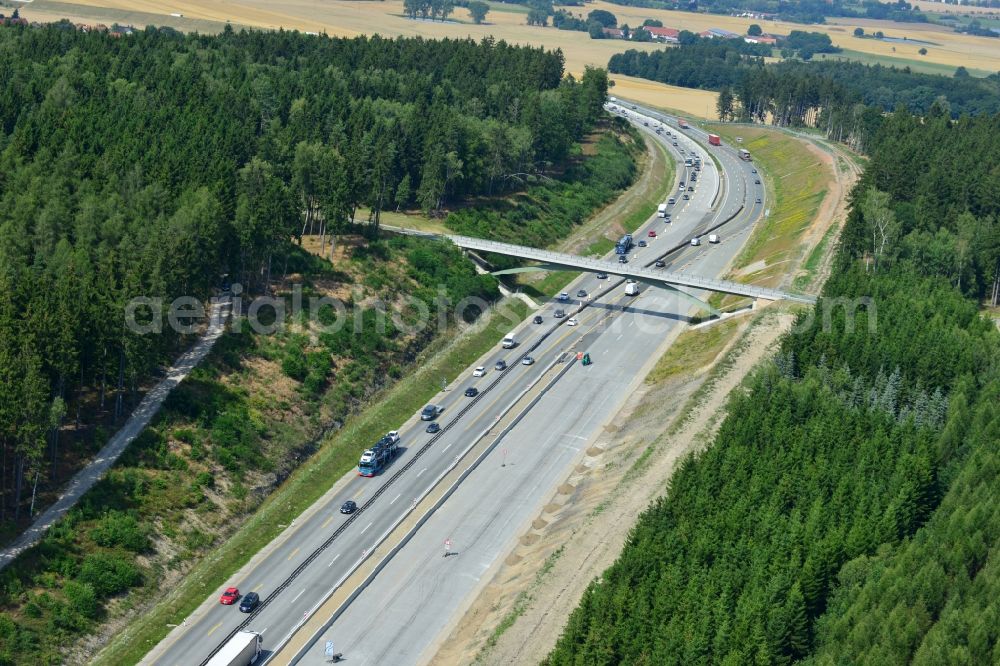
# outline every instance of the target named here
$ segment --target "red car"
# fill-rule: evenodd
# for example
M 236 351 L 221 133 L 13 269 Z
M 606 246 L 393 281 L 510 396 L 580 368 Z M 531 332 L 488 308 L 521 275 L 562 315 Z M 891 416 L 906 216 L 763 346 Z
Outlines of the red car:
M 654 230 L 649 230 L 648 235 L 648 237 L 656 237 L 657 235 L 656 231 Z
M 240 595 L 238 588 L 234 587 L 228 587 L 220 598 L 220 603 L 224 605 L 232 605 L 239 599 Z

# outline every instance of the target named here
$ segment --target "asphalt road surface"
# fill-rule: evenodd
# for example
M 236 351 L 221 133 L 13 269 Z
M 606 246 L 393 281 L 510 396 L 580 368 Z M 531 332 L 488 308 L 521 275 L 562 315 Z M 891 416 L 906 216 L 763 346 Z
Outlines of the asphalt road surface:
M 439 419 L 443 432 L 431 436 L 416 416 L 403 425 L 387 423 L 385 430 L 400 429 L 402 452 L 378 477 L 351 477 L 264 549 L 266 553 L 211 595 L 201 607 L 147 656 L 143 663 L 185 666 L 202 663 L 240 626 L 262 633 L 267 651 L 277 650 L 330 593 L 461 454 L 567 351 L 589 351 L 594 365 L 574 364 L 417 533 L 304 654 L 303 663 L 325 663 L 324 643 L 330 639 L 352 664 L 409 664 L 428 658 L 452 615 L 468 604 L 484 574 L 497 561 L 580 456 L 580 447 L 618 410 L 627 389 L 670 328 L 684 321 L 690 306 L 671 292 L 643 285 L 638 297 L 625 296 L 623 284 L 596 298 L 575 298 L 578 289 L 595 295 L 619 282 L 584 275 L 568 289 L 572 302 L 547 304 L 516 329 L 517 349 L 497 349 L 489 356 L 486 377 L 473 378 L 470 369 L 435 400 L 445 408 Z M 716 277 L 741 247 L 764 204 L 754 204 L 751 165 L 738 159 L 730 148 L 712 148 L 725 173 L 720 173 L 705 149 L 671 126 L 675 139 L 654 132 L 661 122 L 626 111 L 628 119 L 675 151 L 701 154 L 703 164 L 693 193 L 671 206 L 672 222 L 653 217 L 634 236 L 649 246 L 632 250 L 629 262 L 647 264 L 664 255 L 667 269 Z M 217 602 L 218 594 L 229 585 L 259 593 L 266 603 L 251 617 Z M 736 214 L 717 231 L 723 242 L 693 247 L 686 243 Z M 552 317 L 556 308 L 572 313 L 580 308 L 576 327 Z M 362 508 L 352 516 L 339 514 L 339 506 L 351 498 Z M 689 183 L 690 173 L 680 157 L 678 179 Z M 505 359 L 510 367 L 502 373 L 491 369 L 495 360 Z M 452 540 L 454 556 L 443 557 L 443 540 Z M 469 385 L 481 389 L 476 399 L 463 396 Z M 527 352 L 537 360 L 532 366 L 517 362 Z M 529 323 L 536 313 L 545 318 L 542 325 Z M 358 442 L 358 455 L 374 442 Z

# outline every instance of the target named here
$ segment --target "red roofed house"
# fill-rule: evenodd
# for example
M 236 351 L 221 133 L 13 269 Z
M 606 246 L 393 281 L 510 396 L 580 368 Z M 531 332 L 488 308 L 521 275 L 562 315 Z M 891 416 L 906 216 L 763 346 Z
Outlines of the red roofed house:
M 667 42 L 678 42 L 679 30 L 674 28 L 662 27 L 647 26 L 643 28 L 655 39 Z

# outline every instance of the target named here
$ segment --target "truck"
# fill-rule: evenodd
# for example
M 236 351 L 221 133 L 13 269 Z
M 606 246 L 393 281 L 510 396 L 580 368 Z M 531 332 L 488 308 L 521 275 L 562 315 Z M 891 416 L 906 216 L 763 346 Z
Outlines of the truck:
M 708 134 L 708 140 L 709 144 L 715 146 L 721 146 L 721 139 L 719 135 L 715 134 Z
M 741 160 L 747 161 L 751 161 L 751 156 L 749 151 L 745 149 L 739 149 L 739 156 Z
M 686 120 L 682 118 L 678 118 L 678 126 L 682 129 L 687 129 L 690 127 L 689 126 Z
M 667 213 L 667 204 L 665 203 L 658 204 L 657 213 L 658 218 L 665 218 Z
M 358 467 L 360 476 L 367 477 L 373 477 L 392 460 L 398 451 L 398 446 L 400 439 L 398 431 L 391 431 L 384 436 L 371 448 L 365 450 L 360 459 Z
M 626 234 L 617 242 L 615 249 L 616 254 L 620 255 L 624 255 L 628 253 L 632 247 L 633 239 L 631 234 Z
M 247 666 L 261 662 L 261 647 L 262 639 L 260 633 L 244 630 L 235 634 L 208 662 L 206 666 Z

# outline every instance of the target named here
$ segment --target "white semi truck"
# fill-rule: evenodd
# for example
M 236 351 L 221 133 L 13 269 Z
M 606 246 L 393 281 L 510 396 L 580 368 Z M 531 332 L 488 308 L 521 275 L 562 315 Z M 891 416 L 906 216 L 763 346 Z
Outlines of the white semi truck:
M 223 646 L 221 650 L 212 657 L 206 666 L 249 666 L 258 662 L 261 658 L 261 647 L 262 639 L 259 633 L 245 630 L 237 633 Z
M 665 218 L 667 211 L 667 203 L 662 203 L 658 205 L 657 214 L 659 218 Z

